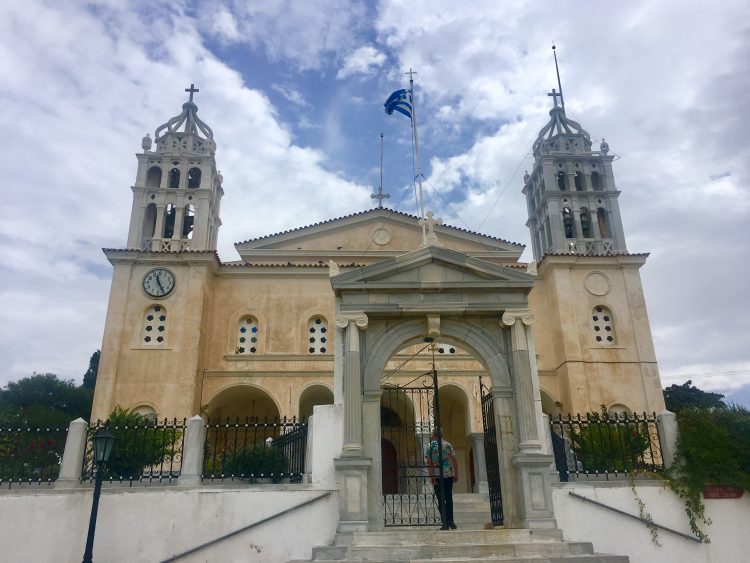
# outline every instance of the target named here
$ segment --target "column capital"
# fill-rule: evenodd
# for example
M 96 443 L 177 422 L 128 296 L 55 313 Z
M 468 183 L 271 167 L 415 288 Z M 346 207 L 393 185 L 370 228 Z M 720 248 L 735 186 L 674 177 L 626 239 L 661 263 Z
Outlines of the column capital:
M 364 312 L 352 312 L 350 313 L 339 313 L 336 315 L 335 322 L 338 327 L 343 329 L 353 322 L 361 331 L 367 328 L 369 319 Z
M 524 325 L 529 326 L 533 323 L 534 317 L 529 309 L 508 309 L 503 313 L 500 325 L 509 327 L 514 325 L 517 319 L 520 319 Z

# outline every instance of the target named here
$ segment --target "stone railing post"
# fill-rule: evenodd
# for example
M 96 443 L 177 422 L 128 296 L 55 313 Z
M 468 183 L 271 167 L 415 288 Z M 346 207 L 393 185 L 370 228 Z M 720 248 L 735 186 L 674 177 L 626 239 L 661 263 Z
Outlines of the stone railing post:
M 188 419 L 182 455 L 182 465 L 179 480 L 179 484 L 183 485 L 194 486 L 200 485 L 202 477 L 204 447 L 206 432 L 206 423 L 201 416 L 196 415 Z
M 661 453 L 665 468 L 671 467 L 674 462 L 676 452 L 678 435 L 679 431 L 675 413 L 665 410 L 657 416 L 657 430 L 661 447 Z
M 68 431 L 59 475 L 55 483 L 55 488 L 74 488 L 80 485 L 81 476 L 87 436 L 88 424 L 81 418 L 71 421 Z

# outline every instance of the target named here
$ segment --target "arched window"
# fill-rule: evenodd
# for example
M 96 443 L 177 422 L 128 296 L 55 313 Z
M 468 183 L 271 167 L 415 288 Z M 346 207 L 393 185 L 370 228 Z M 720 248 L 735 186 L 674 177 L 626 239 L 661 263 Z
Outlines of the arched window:
M 582 207 L 580 211 L 580 216 L 582 235 L 583 238 L 593 238 L 593 233 L 591 220 L 591 216 L 589 211 L 587 207 Z
M 597 209 L 597 219 L 600 233 L 602 238 L 609 238 L 610 236 L 608 226 L 608 221 L 607 214 L 606 210 L 601 207 Z
M 327 322 L 325 318 L 321 316 L 316 316 L 311 318 L 308 324 L 308 352 L 311 354 L 325 354 L 329 349 L 328 339 L 329 335 Z
M 188 175 L 188 188 L 199 188 L 201 181 L 201 169 L 193 167 L 189 170 Z
M 258 347 L 259 330 L 257 321 L 253 316 L 242 317 L 238 324 L 236 348 L 235 351 L 238 354 L 256 354 Z
M 147 173 L 146 183 L 146 187 L 153 187 L 157 188 L 161 186 L 162 171 L 159 166 L 152 166 Z
M 593 308 L 592 317 L 595 342 L 601 345 L 611 345 L 616 343 L 616 338 L 615 333 L 613 316 L 611 310 L 602 305 L 598 305 Z
M 159 304 L 150 306 L 145 313 L 142 342 L 147 345 L 162 345 L 166 342 L 167 326 L 167 313 L 165 307 Z
M 601 175 L 598 172 L 594 171 L 591 174 L 591 178 L 592 188 L 596 191 L 601 191 L 603 188 L 603 183 Z
M 188 204 L 184 210 L 183 222 L 182 231 L 182 238 L 192 239 L 194 224 L 195 212 L 195 208 L 193 204 Z
M 156 223 L 157 213 L 157 209 L 155 204 L 152 203 L 147 206 L 145 211 L 143 224 L 142 231 L 142 238 L 150 238 L 154 236 Z
M 565 206 L 563 209 L 563 222 L 565 233 L 566 238 L 576 238 L 575 229 L 575 225 L 572 211 L 571 211 L 570 207 Z
M 624 404 L 620 403 L 614 403 L 606 410 L 609 414 L 617 418 L 622 420 L 626 419 L 632 415 L 632 410 Z
M 176 208 L 173 203 L 169 203 L 166 207 L 164 212 L 165 214 L 164 221 L 163 238 L 168 239 L 172 238 L 174 233 L 175 220 L 176 216 Z
M 180 171 L 176 168 L 171 168 L 169 175 L 169 188 L 176 189 L 180 187 Z
M 567 178 L 565 173 L 561 171 L 557 175 L 557 184 L 559 189 L 562 190 L 566 190 L 567 186 Z
M 151 407 L 146 405 L 136 407 L 132 409 L 132 413 L 133 412 L 147 418 L 150 422 L 155 423 L 157 420 L 157 414 L 155 410 Z
M 576 191 L 584 191 L 584 178 L 583 174 L 579 171 L 575 173 L 574 180 L 575 187 Z

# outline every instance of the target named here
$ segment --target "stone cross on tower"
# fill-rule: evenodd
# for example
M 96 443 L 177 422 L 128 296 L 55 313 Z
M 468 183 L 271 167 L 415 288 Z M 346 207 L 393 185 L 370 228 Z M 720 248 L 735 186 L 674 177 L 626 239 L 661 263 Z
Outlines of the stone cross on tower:
M 427 219 L 419 219 L 419 224 L 427 227 L 426 242 L 426 246 L 441 246 L 434 229 L 436 225 L 442 225 L 442 219 L 438 218 L 434 218 L 434 214 L 431 210 L 426 213 Z
M 184 91 L 189 93 L 189 102 L 193 102 L 193 94 L 200 91 L 198 90 L 200 89 L 195 88 L 193 83 L 192 82 L 189 89 L 184 89 L 186 90 Z
M 562 94 L 557 92 L 556 89 L 553 88 L 551 92 L 546 95 L 553 97 L 554 105 L 554 107 L 558 107 L 557 99 L 559 96 L 562 100 Z
M 375 194 L 371 194 L 371 199 L 377 199 L 378 201 L 378 208 L 382 208 L 383 207 L 382 203 L 383 199 L 385 199 L 390 198 L 390 194 L 386 193 L 383 193 L 383 191 L 382 186 L 378 188 L 378 192 Z

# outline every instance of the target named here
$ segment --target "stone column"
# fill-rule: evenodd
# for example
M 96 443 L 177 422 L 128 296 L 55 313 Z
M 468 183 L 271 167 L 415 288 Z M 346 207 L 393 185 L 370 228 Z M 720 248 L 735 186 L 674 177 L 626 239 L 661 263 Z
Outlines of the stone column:
M 345 340 L 343 366 L 344 421 L 342 454 L 334 460 L 339 486 L 339 520 L 337 532 L 341 534 L 347 534 L 357 531 L 366 531 L 368 527 L 368 471 L 371 465 L 371 459 L 365 457 L 362 439 L 362 416 L 363 404 L 359 330 L 367 327 L 368 319 L 364 313 L 339 313 L 336 317 L 336 326 L 345 329 Z
M 519 449 L 512 461 L 516 471 L 520 524 L 526 528 L 556 528 L 552 501 L 550 466 L 554 459 L 542 446 L 542 430 L 536 415 L 535 392 L 538 397 L 538 375 L 530 358 L 535 354 L 530 326 L 534 318 L 528 309 L 508 310 L 503 314 L 502 323 L 511 328 L 513 366 L 512 372 L 518 428 Z
M 473 492 L 480 493 L 488 493 L 489 489 L 488 486 L 485 455 L 484 442 L 484 433 L 475 432 L 469 434 L 472 446 L 472 451 L 475 474 L 475 484 Z M 468 475 L 465 477 L 468 479 Z
M 503 504 L 504 524 L 505 528 L 517 528 L 522 526 L 518 508 L 520 503 L 518 489 L 517 469 L 512 462 L 517 451 L 517 444 L 516 427 L 513 414 L 514 410 L 513 392 L 510 388 L 493 385 L 490 390 L 493 398 L 493 407 L 495 416 L 496 438 L 498 453 L 501 492 Z
M 179 485 L 184 485 L 197 486 L 201 484 L 203 465 L 204 447 L 206 436 L 206 423 L 201 416 L 195 415 L 188 420 L 185 437 L 182 455 L 182 463 L 179 481 Z
M 54 486 L 56 488 L 74 488 L 80 486 L 80 481 L 87 436 L 88 425 L 81 417 L 71 422 L 68 431 L 62 460 L 59 474 Z
M 344 371 L 343 385 L 344 397 L 344 441 L 342 453 L 342 457 L 362 457 L 363 453 L 362 438 L 362 382 L 359 329 L 365 330 L 369 320 L 363 312 L 353 314 L 339 314 L 336 318 L 336 326 L 345 329 Z
M 156 251 L 161 251 L 161 242 L 164 232 L 165 209 L 167 207 L 163 204 L 157 204 L 156 209 L 156 220 L 151 250 Z
M 175 218 L 174 229 L 171 242 L 170 243 L 170 247 L 172 251 L 181 251 L 181 245 L 182 233 L 184 214 L 184 206 L 179 206 L 175 208 Z
M 508 310 L 503 314 L 501 323 L 511 328 L 512 354 L 513 361 L 512 375 L 518 421 L 518 428 L 519 446 L 521 451 L 541 451 L 540 433 L 537 425 L 534 400 L 534 383 L 532 379 L 532 373 L 529 346 L 526 331 L 533 321 L 533 316 L 528 309 L 519 309 L 517 310 Z

